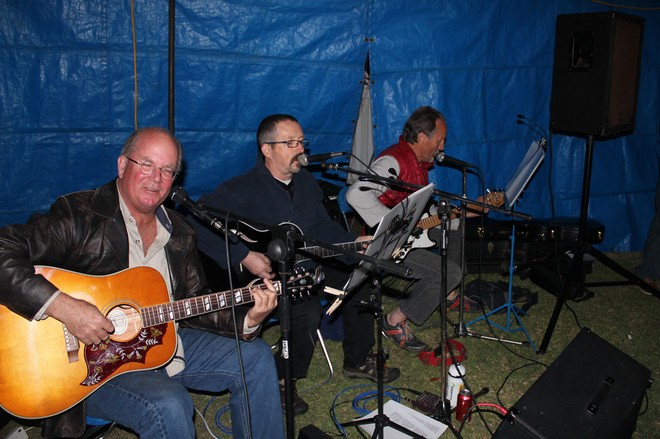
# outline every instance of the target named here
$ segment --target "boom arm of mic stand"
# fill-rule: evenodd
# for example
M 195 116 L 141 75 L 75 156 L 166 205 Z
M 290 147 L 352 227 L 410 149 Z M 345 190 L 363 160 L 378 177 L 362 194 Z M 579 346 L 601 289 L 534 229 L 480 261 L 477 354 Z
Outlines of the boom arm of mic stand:
M 451 193 L 445 192 L 434 188 L 434 194 L 442 197 L 451 199 L 464 203 L 483 207 L 493 211 L 499 212 L 509 216 L 517 218 L 528 221 L 532 219 L 531 215 L 526 214 L 503 208 L 493 206 L 487 203 L 481 202 L 476 200 L 472 200 L 465 197 L 459 196 Z
M 358 175 L 369 181 L 382 184 L 389 187 L 393 186 L 413 192 L 425 186 L 412 184 L 374 174 L 356 170 L 346 167 L 342 167 L 337 164 L 324 163 L 322 168 L 342 171 Z M 433 194 L 442 197 L 457 201 L 487 208 L 490 210 L 499 212 L 509 216 L 528 221 L 532 219 L 531 215 L 502 208 L 495 207 L 488 204 L 451 193 L 442 191 L 434 188 Z

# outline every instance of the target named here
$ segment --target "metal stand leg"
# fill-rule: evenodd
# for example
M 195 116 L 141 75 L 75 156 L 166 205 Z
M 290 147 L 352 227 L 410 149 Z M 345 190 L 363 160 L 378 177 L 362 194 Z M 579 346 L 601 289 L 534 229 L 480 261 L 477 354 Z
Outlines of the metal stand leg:
M 520 318 L 520 314 L 525 314 L 525 312 L 513 304 L 512 290 L 514 269 L 515 243 L 515 223 L 513 223 L 510 239 L 511 243 L 509 274 L 508 296 L 506 303 L 477 318 L 466 324 L 466 327 L 485 319 L 489 324 L 509 333 L 520 332 L 522 330 L 529 342 L 519 342 L 484 336 L 477 336 L 478 338 L 493 339 L 505 342 L 522 345 L 529 344 L 535 351 L 537 350 L 531 338 L 525 328 Z M 488 317 L 499 312 L 506 308 L 506 325 L 502 326 L 489 320 Z M 514 318 L 517 323 L 517 327 L 510 326 Z M 467 334 L 474 336 L 471 332 Z
M 648 290 L 658 298 L 660 298 L 660 291 L 651 288 L 638 277 L 618 264 L 596 249 L 591 246 L 587 239 L 587 225 L 594 142 L 594 135 L 588 135 L 586 142 L 586 149 L 584 169 L 578 241 L 574 249 L 569 276 L 569 280 L 558 296 L 543 339 L 540 346 L 538 353 L 543 355 L 547 349 L 563 306 L 568 296 L 568 290 L 572 284 L 582 289 L 588 286 L 605 286 L 629 284 L 635 284 Z M 593 256 L 609 268 L 627 279 L 627 281 L 613 282 L 585 283 L 584 278 L 583 258 L 587 253 Z

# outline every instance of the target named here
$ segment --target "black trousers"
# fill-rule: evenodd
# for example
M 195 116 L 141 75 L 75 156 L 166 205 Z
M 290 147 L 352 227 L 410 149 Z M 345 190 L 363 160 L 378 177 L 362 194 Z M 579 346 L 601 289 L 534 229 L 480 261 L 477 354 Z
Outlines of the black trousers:
M 357 288 L 345 298 L 342 304 L 334 313 L 341 313 L 345 337 L 343 342 L 344 366 L 357 367 L 364 364 L 368 354 L 375 344 L 375 326 L 374 313 L 364 304 L 370 302 L 370 285 L 366 282 Z M 296 379 L 306 377 L 314 351 L 317 335 L 315 331 L 319 328 L 322 310 L 320 300 L 327 295 L 321 291 L 308 297 L 290 299 L 291 330 L 289 340 L 289 358 L 292 378 Z M 322 268 L 325 275 L 325 285 L 338 289 L 342 289 L 354 267 L 328 261 Z M 281 357 L 281 346 L 275 354 L 275 359 L 280 380 L 284 377 L 284 359 Z M 334 296 L 328 296 L 329 301 L 334 301 Z M 282 318 L 281 314 L 278 308 L 278 317 Z

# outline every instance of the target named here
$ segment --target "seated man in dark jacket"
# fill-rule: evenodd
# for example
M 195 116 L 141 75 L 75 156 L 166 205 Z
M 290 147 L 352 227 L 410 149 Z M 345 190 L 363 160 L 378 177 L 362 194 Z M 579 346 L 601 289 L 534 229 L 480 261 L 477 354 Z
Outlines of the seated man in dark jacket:
M 71 385 L 74 395 L 86 384 L 94 391 L 83 400 L 87 415 L 114 421 L 132 430 L 142 438 L 195 438 L 194 407 L 187 389 L 214 392 L 229 390 L 234 437 L 284 437 L 284 431 L 275 367 L 268 345 L 256 337 L 261 323 L 277 305 L 277 294 L 269 280 L 265 287 L 250 290 L 255 305 L 235 307 L 236 326 L 230 309 L 222 308 L 218 295 L 198 296 L 208 292 L 197 249 L 195 234 L 180 215 L 162 206 L 181 167 L 182 153 L 180 144 L 168 131 L 158 128 L 145 128 L 137 131 L 128 138 L 118 159 L 118 178 L 93 191 L 79 192 L 58 198 L 48 213 L 34 216 L 25 224 L 0 228 L 0 303 L 7 307 L 0 327 L 13 318 L 34 329 L 60 321 L 61 349 L 65 349 L 64 330 L 85 344 L 85 355 L 116 350 L 112 357 L 97 356 L 84 385 L 75 376 Z M 150 328 L 127 342 L 114 339 L 126 332 L 120 316 L 127 308 L 116 307 L 108 313 L 109 303 L 94 303 L 96 288 L 80 292 L 78 283 L 68 287 L 35 273 L 35 266 L 49 266 L 93 276 L 129 276 L 139 270 L 152 273 L 149 277 L 139 277 L 122 285 L 108 301 L 135 304 L 128 291 L 136 285 L 150 291 L 157 284 L 161 284 L 165 302 L 175 299 L 180 307 L 158 307 L 128 322 Z M 37 390 L 51 393 L 45 398 L 60 398 L 68 389 L 49 377 L 49 370 L 58 371 L 70 365 L 53 363 L 53 358 L 45 358 L 39 374 L 23 377 L 9 350 L 12 344 L 5 340 L 0 348 L 2 373 L 13 374 L 27 386 L 31 381 Z M 65 397 L 54 413 L 65 412 L 47 424 L 45 435 L 73 437 L 83 434 L 84 418 L 80 398 L 74 397 L 69 405 Z M 154 355 L 162 350 L 165 340 L 170 340 L 170 353 L 154 363 Z M 11 397 L 3 383 L 0 394 L 4 408 Z M 181 320 L 178 329 L 172 322 L 180 316 L 193 318 Z M 74 364 L 83 360 L 83 354 L 75 360 L 76 350 L 70 357 Z M 36 356 L 42 349 L 38 346 L 29 346 Z M 151 325 L 163 321 L 170 326 Z M 240 370 L 239 353 L 245 368 Z M 243 341 L 234 340 L 234 333 Z
M 261 123 L 257 133 L 257 163 L 253 169 L 218 186 L 215 192 L 199 198 L 204 205 L 226 210 L 266 224 L 294 223 L 307 237 L 330 243 L 347 243 L 356 240 L 356 235 L 347 231 L 337 222 L 331 219 L 323 204 L 323 193 L 312 174 L 301 166 L 298 160 L 308 142 L 298 121 L 292 115 L 277 114 L 266 117 Z M 369 289 L 366 285 L 349 294 L 341 309 L 346 337 L 343 343 L 344 357 L 343 374 L 350 378 L 364 378 L 376 381 L 376 358 L 371 350 L 375 343 L 373 314 L 359 303 L 369 301 Z M 305 377 L 313 354 L 315 333 L 319 325 L 321 310 L 318 297 L 291 304 L 291 358 L 292 378 L 297 379 Z M 264 254 L 251 249 L 240 241 L 230 246 L 230 266 L 241 264 L 254 275 L 264 278 L 275 277 L 270 259 Z M 198 224 L 199 249 L 227 269 L 227 263 L 224 242 L 219 235 Z M 337 264 L 330 258 L 323 261 L 327 285 L 336 288 L 343 286 L 355 264 L 345 258 Z M 308 404 L 294 392 L 294 412 L 299 415 L 307 410 Z M 395 368 L 385 368 L 384 381 L 389 383 L 399 377 L 400 371 Z M 280 380 L 284 384 L 283 362 L 280 355 L 276 355 Z

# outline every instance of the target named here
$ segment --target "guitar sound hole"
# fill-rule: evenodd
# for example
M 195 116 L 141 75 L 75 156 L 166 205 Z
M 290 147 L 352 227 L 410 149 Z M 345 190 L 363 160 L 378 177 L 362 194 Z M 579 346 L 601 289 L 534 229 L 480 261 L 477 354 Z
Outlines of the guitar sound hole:
M 113 323 L 115 330 L 110 338 L 119 342 L 123 342 L 131 340 L 138 334 L 142 327 L 140 315 L 137 310 L 127 305 L 120 305 L 110 310 L 107 316 Z

